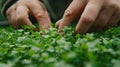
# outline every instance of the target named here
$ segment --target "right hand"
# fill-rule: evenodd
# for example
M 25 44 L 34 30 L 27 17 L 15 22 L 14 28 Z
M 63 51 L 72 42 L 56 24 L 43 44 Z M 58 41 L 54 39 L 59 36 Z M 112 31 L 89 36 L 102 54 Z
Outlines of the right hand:
M 15 28 L 19 28 L 24 25 L 30 26 L 33 25 L 29 18 L 30 15 L 32 15 L 37 21 L 39 25 L 39 30 L 40 28 L 49 29 L 47 28 L 51 27 L 51 22 L 47 11 L 45 7 L 42 3 L 43 2 L 41 2 L 38 0 L 33 0 L 35 1 L 31 0 L 18 0 L 17 2 L 7 9 L 9 10 L 6 11 L 6 15 L 8 22 L 10 22 L 11 25 Z M 34 27 L 36 28 L 35 25 Z
M 62 19 L 61 19 L 56 23 L 56 27 L 58 28 L 59 33 L 61 33 L 63 28 L 66 26 L 70 26 L 72 23 L 72 21 L 78 18 L 79 19 L 75 29 L 75 33 L 83 34 L 89 32 L 94 32 L 104 30 L 110 29 L 109 28 L 114 26 L 117 25 L 118 21 L 120 21 L 120 0 L 73 0 L 72 2 L 66 10 L 64 14 Z

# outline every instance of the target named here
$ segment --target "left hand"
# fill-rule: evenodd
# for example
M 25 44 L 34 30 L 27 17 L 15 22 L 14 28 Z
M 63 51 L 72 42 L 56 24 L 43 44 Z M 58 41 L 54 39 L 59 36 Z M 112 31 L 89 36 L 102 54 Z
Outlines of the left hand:
M 63 31 L 62 30 L 65 26 L 69 26 L 71 23 L 72 25 L 72 21 L 79 17 L 80 17 L 80 18 L 77 25 L 75 29 L 75 33 L 78 33 L 83 34 L 87 32 L 92 30 L 93 31 L 97 31 L 107 29 L 117 24 L 117 23 L 120 19 L 120 0 L 73 0 L 72 2 L 66 10 L 64 14 L 63 18 L 56 23 L 56 27 L 59 29 L 59 33 Z
M 32 1 L 34 0 L 18 0 L 18 1 L 11 6 L 10 6 L 6 12 L 6 16 L 9 23 L 10 21 L 10 23 L 13 27 L 18 29 L 19 28 L 20 28 L 25 25 L 26 26 L 33 26 L 37 31 L 37 27 L 36 27 L 33 25 L 31 19 L 30 21 L 30 16 L 34 17 L 37 21 L 39 26 L 39 30 L 41 30 L 41 28 L 46 29 L 50 28 L 51 26 L 51 21 L 48 13 L 44 5 L 41 1 L 37 0 Z

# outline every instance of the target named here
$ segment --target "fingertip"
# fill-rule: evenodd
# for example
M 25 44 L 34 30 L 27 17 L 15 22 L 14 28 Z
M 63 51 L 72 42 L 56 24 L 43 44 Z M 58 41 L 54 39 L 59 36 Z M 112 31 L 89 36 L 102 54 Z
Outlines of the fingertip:
M 13 28 L 16 29 L 20 29 L 20 26 L 16 25 L 12 25 Z
M 58 20 L 55 25 L 57 29 L 58 28 L 59 28 L 61 20 Z
M 39 29 L 38 27 L 39 31 L 43 30 L 47 30 L 52 27 L 51 24 L 41 25 L 39 23 Z
M 35 27 L 33 30 L 34 32 L 39 31 L 39 29 Z
M 78 30 L 75 28 L 74 32 L 77 33 L 78 33 Z
M 80 34 L 80 32 L 76 27 L 74 31 L 75 33 L 76 34 Z
M 88 31 L 84 30 L 84 28 L 80 26 L 80 27 L 77 26 L 74 31 L 76 35 L 77 34 L 84 34 Z

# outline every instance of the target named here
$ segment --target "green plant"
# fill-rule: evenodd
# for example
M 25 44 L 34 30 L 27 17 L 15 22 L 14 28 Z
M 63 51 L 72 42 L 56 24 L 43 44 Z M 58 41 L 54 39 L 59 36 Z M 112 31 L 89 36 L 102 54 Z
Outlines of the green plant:
M 23 29 L 15 30 L 9 26 L 2 26 L 4 27 L 0 27 L 0 67 L 119 67 L 120 65 L 120 27 L 118 27 L 112 28 L 104 32 L 98 33 L 88 33 L 84 35 L 76 34 L 75 36 L 73 33 L 73 28 L 69 27 L 66 27 L 63 31 L 63 35 L 59 35 L 56 28 L 50 28 L 47 32 L 46 30 L 44 35 L 41 35 L 41 32 L 35 32 L 29 29 Z

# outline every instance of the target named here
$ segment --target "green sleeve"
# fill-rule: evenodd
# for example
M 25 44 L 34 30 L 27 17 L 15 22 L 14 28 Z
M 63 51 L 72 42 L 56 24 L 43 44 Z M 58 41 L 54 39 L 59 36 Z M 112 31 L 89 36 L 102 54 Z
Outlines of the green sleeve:
M 55 21 L 61 18 L 65 10 L 72 0 L 39 0 L 43 2 L 47 9 L 50 14 L 52 20 L 53 19 Z M 2 11 L 1 9 L 1 11 L 4 17 L 6 17 L 6 12 L 9 7 L 17 1 L 19 0 L 1 0 Z M 33 0 L 33 1 L 34 1 L 35 0 Z
M 1 11 L 1 13 L 6 19 L 6 12 L 8 8 L 16 2 L 19 0 L 2 0 L 0 1 L 0 5 L 1 9 L 0 7 Z M 39 0 L 41 1 L 43 0 Z
M 18 0 L 1 0 L 1 12 L 4 17 L 6 17 L 6 12 L 9 7 L 17 1 Z

